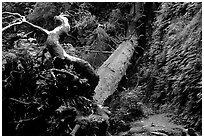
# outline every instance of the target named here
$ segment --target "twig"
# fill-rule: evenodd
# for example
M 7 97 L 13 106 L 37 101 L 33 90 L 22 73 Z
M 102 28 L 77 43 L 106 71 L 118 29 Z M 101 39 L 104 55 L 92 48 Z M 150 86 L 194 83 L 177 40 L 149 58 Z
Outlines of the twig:
M 145 24 L 143 23 L 142 23 L 137 27 L 135 28 L 138 29 L 143 25 Z
M 76 133 L 80 127 L 80 125 L 78 124 L 76 124 L 71 133 L 70 134 L 70 135 L 75 136 Z
M 83 50 L 85 51 L 93 53 L 101 53 L 108 54 L 112 54 L 112 52 L 108 51 L 103 51 L 91 50 Z
M 135 88 L 137 88 L 139 84 L 140 79 L 138 73 L 137 74 L 137 79 L 138 77 L 137 83 Z
M 75 75 L 65 70 L 53 69 L 51 69 L 51 73 L 52 72 L 65 73 L 68 77 L 69 78 L 74 80 L 78 80 L 79 78 Z
M 2 32 L 3 32 L 9 28 L 13 26 L 22 24 L 22 21 L 19 22 L 15 23 L 14 23 L 7 26 L 3 28 L 2 27 Z
M 111 41 L 117 46 L 120 42 L 119 43 L 114 40 L 114 39 L 110 37 Z M 114 47 L 113 49 L 115 50 Z
M 115 50 L 111 45 L 107 44 L 107 46 L 111 48 L 113 50 Z M 110 40 L 117 46 L 117 45 L 111 38 L 110 36 Z
M 31 31 L 26 34 L 25 35 L 26 37 L 30 34 L 34 32 L 35 31 Z
M 135 34 L 136 30 L 135 28 L 134 31 L 128 36 L 124 38 L 123 37 L 121 41 L 126 41 L 132 39 L 132 36 Z
M 48 35 L 50 31 L 47 30 L 39 26 L 33 24 L 27 21 L 23 21 L 23 23 L 25 23 L 32 26 L 32 27 L 36 28 L 41 31 Z
M 23 16 L 18 13 L 4 12 L 1 14 L 7 14 L 16 15 L 20 17 L 21 21 L 16 23 L 14 23 L 3 28 L 2 31 L 2 32 L 13 26 L 18 25 L 25 23 L 35 28 L 36 28 L 45 33 L 48 35 L 49 33 L 49 31 L 43 28 L 33 24 L 27 21 L 26 20 L 25 16 Z
M 10 98 L 8 99 L 22 104 L 28 105 L 32 103 L 30 103 L 24 102 L 13 98 Z
M 34 120 L 40 117 L 41 116 L 37 116 L 37 117 L 25 119 L 22 119 L 18 121 L 12 121 L 8 123 L 20 123 L 27 122 L 33 120 Z
M 53 71 L 51 70 L 50 69 L 51 74 L 54 79 L 55 83 L 54 85 L 56 85 L 56 81 L 57 81 L 56 77 Z
M 39 76 L 40 78 L 50 82 L 53 82 L 53 80 L 48 79 L 50 78 L 45 78 L 44 76 L 40 75 Z
M 11 15 L 3 18 L 2 19 L 2 20 L 9 19 L 7 18 L 13 17 L 15 16 Z
M 13 98 L 10 98 L 8 99 L 22 104 L 28 105 L 32 104 L 36 104 L 39 105 L 41 103 L 35 102 L 26 102 L 18 100 Z
M 5 14 L 16 15 L 20 17 L 21 17 L 23 16 L 18 13 L 6 12 L 2 12 L 2 14 Z
M 85 46 L 81 47 L 73 47 L 77 49 L 82 49 L 82 50 L 87 48 L 87 49 L 91 47 L 92 46 Z
M 92 103 L 92 101 L 83 96 L 78 97 L 82 100 L 86 100 L 88 102 Z

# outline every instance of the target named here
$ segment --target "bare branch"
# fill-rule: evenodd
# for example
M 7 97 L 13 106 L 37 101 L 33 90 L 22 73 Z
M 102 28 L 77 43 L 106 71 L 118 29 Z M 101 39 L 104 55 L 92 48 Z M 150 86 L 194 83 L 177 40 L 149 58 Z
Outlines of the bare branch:
M 114 52 L 108 51 L 103 51 L 91 50 L 85 50 L 83 51 L 94 53 L 99 53 L 108 54 L 112 54 Z
M 57 27 L 53 30 L 49 33 L 57 33 L 58 35 L 62 33 L 63 32 L 64 32 L 68 35 L 69 30 L 70 32 L 70 26 L 68 20 L 65 16 L 61 14 L 61 15 L 53 17 L 56 19 L 54 20 L 59 20 L 61 23 L 61 25 Z
M 22 104 L 29 105 L 31 104 L 23 101 L 22 101 L 12 98 L 8 98 L 11 100 Z
M 12 15 L 8 15 L 10 16 L 2 17 L 2 20 L 4 20 L 15 16 Z
M 2 32 L 10 28 L 11 27 L 15 26 L 16 25 L 20 25 L 24 23 L 29 25 L 43 32 L 48 35 L 49 33 L 49 31 L 39 26 L 33 24 L 28 21 L 27 22 L 25 16 L 23 16 L 18 13 L 4 12 L 1 14 L 7 14 L 19 16 L 21 18 L 18 20 L 22 20 L 20 22 L 14 23 L 7 26 L 2 29 Z
M 48 35 L 49 33 L 49 31 L 39 26 L 33 24 L 27 21 L 22 22 L 25 23 L 43 32 Z
M 76 124 L 71 133 L 70 134 L 70 135 L 75 136 L 76 133 L 80 127 L 80 125 L 78 124 Z
M 19 22 L 15 23 L 14 23 L 7 26 L 3 28 L 2 27 L 2 32 L 3 32 L 8 29 L 14 26 L 22 24 L 22 21 Z
M 12 121 L 8 123 L 18 123 L 16 124 L 21 123 L 31 121 L 36 119 L 40 117 L 38 115 L 37 117 L 25 119 L 22 119 L 18 121 Z
M 2 12 L 2 15 L 5 14 L 15 15 L 20 17 L 23 18 L 21 17 L 23 16 L 18 13 L 6 12 Z
M 80 72 L 91 82 L 89 82 L 92 87 L 93 88 L 90 88 L 94 90 L 96 85 L 98 84 L 99 78 L 97 74 L 95 72 L 92 66 L 86 61 L 77 57 L 72 56 L 66 53 L 66 52 L 63 48 L 59 42 L 60 35 L 65 32 L 68 36 L 69 35 L 68 33 L 70 30 L 70 26 L 67 18 L 63 14 L 56 16 L 55 15 L 55 19 L 60 21 L 61 23 L 62 24 L 54 29 L 55 30 L 49 31 L 39 26 L 33 24 L 28 21 L 27 22 L 25 17 L 20 15 L 17 13 L 21 18 L 21 22 L 18 22 L 18 24 L 24 24 L 22 23 L 27 24 L 47 34 L 46 46 L 48 50 L 52 57 L 53 58 L 57 57 L 61 59 L 64 59 L 66 65 L 67 64 L 73 64 L 75 68 L 75 70 Z M 72 78 L 75 79 L 74 75 L 65 72 L 68 78 Z M 17 25 L 17 23 L 4 28 L 3 27 L 3 31 L 4 31 L 10 27 L 16 25 Z M 54 79 L 56 80 L 55 74 L 51 71 L 51 73 Z

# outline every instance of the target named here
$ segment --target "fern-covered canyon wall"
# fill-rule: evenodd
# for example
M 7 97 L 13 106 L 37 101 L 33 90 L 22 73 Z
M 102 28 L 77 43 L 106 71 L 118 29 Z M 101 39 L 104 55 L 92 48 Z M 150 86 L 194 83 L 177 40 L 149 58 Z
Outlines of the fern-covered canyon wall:
M 74 132 L 78 135 L 107 135 L 106 130 L 112 135 L 117 135 L 122 132 L 129 131 L 131 122 L 137 121 L 155 114 L 170 113 L 174 121 L 183 127 L 186 134 L 189 128 L 192 128 L 201 135 L 202 133 L 202 2 L 196 2 L 82 2 L 2 2 L 2 11 L 7 13 L 2 15 L 2 91 L 3 135 L 75 135 Z M 97 114 L 98 120 L 90 119 L 90 114 L 96 113 L 103 107 L 97 105 L 95 99 L 92 99 L 96 92 L 95 86 L 90 88 L 92 80 L 83 74 L 83 70 L 77 70 L 76 65 L 66 63 L 63 70 L 56 68 L 55 63 L 59 65 L 65 63 L 61 60 L 55 60 L 46 49 L 47 36 L 35 27 L 47 29 L 47 33 L 60 25 L 60 21 L 56 20 L 56 16 L 62 13 L 64 14 L 64 19 L 68 20 L 70 26 L 70 30 L 59 35 L 57 42 L 64 50 L 68 55 L 77 57 L 93 67 L 94 73 L 98 74 L 100 79 L 98 85 L 94 82 L 98 86 L 105 88 L 110 89 L 110 93 L 105 96 L 105 89 L 101 89 L 103 97 L 99 94 L 96 99 L 101 99 L 103 106 L 108 106 L 110 111 L 106 110 L 105 121 L 105 128 L 102 124 L 100 128 L 95 123 L 101 124 L 101 116 Z M 21 14 L 32 26 L 28 24 L 18 24 L 8 29 L 3 29 L 22 20 L 17 14 Z M 75 126 L 76 123 L 83 124 L 83 127 Z M 40 126 L 42 126 L 42 129 L 34 129 Z M 7 15 L 9 13 L 18 13 L 16 14 Z M 83 115 L 78 112 L 84 111 Z M 110 84 L 105 85 L 108 80 Z M 113 78 L 112 80 L 105 75 Z M 100 81 L 103 77 L 104 81 Z M 139 128 L 144 129 L 140 125 Z M 147 135 L 151 135 L 148 131 Z
M 129 76 L 127 71 L 128 82 L 127 83 L 128 87 L 132 87 L 137 82 L 139 83 L 137 88 L 132 88 L 141 92 L 143 102 L 150 103 L 156 108 L 159 109 L 173 112 L 182 118 L 182 123 L 185 123 L 186 126 L 194 128 L 201 131 L 202 125 L 202 3 L 161 3 L 157 11 L 153 11 L 155 14 L 152 24 L 148 24 L 145 28 L 149 28 L 146 33 L 148 37 L 147 48 L 143 56 L 139 62 L 139 66 L 135 67 L 134 64 L 129 70 Z M 132 73 L 134 69 L 135 73 Z

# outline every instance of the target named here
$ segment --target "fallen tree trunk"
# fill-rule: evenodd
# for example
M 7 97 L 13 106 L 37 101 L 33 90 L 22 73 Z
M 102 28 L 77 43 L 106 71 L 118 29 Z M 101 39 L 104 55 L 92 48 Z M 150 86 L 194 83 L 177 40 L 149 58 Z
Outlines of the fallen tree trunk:
M 130 60 L 133 55 L 135 49 L 135 45 L 130 41 L 132 40 L 127 40 L 120 44 L 119 46 L 114 52 L 103 64 L 98 70 L 97 73 L 99 76 L 99 83 L 95 89 L 94 101 L 95 99 L 97 103 L 103 105 L 103 102 L 111 95 L 115 92 L 117 88 L 120 81 L 126 72 L 127 69 L 129 64 L 130 64 Z
M 138 30 L 136 30 L 142 26 L 143 25 L 144 26 L 142 22 L 138 20 L 143 17 L 141 9 L 143 8 L 144 3 L 133 3 L 130 11 L 130 15 L 132 16 L 130 23 L 128 26 L 127 32 L 127 36 L 126 41 L 125 41 L 119 45 L 119 46 L 114 52 L 104 63 L 98 70 L 98 74 L 100 79 L 99 83 L 95 89 L 95 94 L 94 98 L 99 104 L 103 104 L 106 99 L 115 92 L 122 78 L 125 74 L 129 64 L 134 52 L 138 53 L 136 58 L 141 56 L 142 55 L 144 51 L 143 46 L 138 42 L 143 39 L 141 38 L 138 39 L 136 36 L 140 36 L 138 34 Z M 145 30 L 144 28 L 143 31 Z

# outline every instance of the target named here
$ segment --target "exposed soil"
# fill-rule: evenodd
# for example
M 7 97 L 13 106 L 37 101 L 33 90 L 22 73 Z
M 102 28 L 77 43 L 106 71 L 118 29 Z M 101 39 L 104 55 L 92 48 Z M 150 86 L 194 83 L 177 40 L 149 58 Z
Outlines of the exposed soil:
M 187 132 L 187 131 L 183 126 L 174 124 L 170 120 L 170 114 L 162 113 L 164 114 L 158 114 L 152 115 L 147 118 L 145 118 L 139 121 L 137 121 L 130 123 L 131 127 L 129 131 L 119 133 L 120 136 L 184 136 L 188 135 Z

